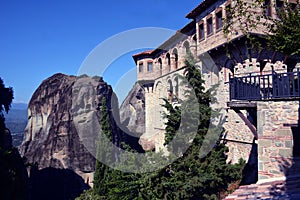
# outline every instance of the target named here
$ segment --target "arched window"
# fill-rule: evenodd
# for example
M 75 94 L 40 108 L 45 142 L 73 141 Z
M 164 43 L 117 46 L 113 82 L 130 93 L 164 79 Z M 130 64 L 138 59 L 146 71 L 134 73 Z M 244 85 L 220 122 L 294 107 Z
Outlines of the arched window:
M 184 44 L 186 55 L 190 49 L 190 45 L 188 41 L 185 41 Z
M 173 50 L 174 59 L 175 63 L 174 64 L 174 68 L 177 69 L 178 67 L 178 52 L 176 48 Z
M 167 62 L 168 72 L 172 71 L 171 70 L 171 60 L 170 55 L 168 52 L 166 55 Z
M 168 80 L 167 93 L 168 91 L 168 101 L 171 102 L 172 102 L 173 98 L 173 85 L 171 80 Z
M 175 92 L 176 98 L 179 98 L 179 81 L 177 76 L 174 80 L 175 82 L 175 87 L 174 85 L 175 88 Z
M 160 75 L 162 75 L 162 59 L 160 57 L 158 60 L 159 67 Z

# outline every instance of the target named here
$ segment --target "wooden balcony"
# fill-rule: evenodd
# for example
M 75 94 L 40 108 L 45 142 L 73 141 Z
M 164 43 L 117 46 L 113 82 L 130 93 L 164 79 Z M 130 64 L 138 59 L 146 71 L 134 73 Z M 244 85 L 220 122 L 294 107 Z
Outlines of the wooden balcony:
M 274 70 L 271 74 L 259 75 L 254 75 L 256 76 L 251 75 L 242 77 L 230 77 L 230 101 L 235 100 L 248 100 L 246 101 L 255 100 L 272 100 L 289 99 L 300 98 L 300 74 L 299 69 L 295 72 L 277 73 Z

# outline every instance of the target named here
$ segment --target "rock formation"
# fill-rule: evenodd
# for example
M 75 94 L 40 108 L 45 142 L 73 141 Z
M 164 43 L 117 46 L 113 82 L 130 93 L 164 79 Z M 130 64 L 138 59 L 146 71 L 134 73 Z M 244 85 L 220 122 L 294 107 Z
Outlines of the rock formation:
M 145 132 L 145 92 L 141 85 L 137 82 L 133 87 L 123 102 L 120 108 L 120 120 L 122 127 L 122 129 L 128 129 L 130 133 L 134 136 L 141 136 L 141 134 Z
M 123 134 L 126 142 L 128 144 L 137 151 L 142 152 L 144 151 L 143 146 L 139 144 L 140 142 L 140 137 L 145 131 L 145 91 L 140 82 L 136 82 L 135 84 L 128 94 L 120 107 L 120 124 L 119 126 L 125 134 Z
M 83 184 L 87 184 L 92 185 L 93 175 L 95 168 L 95 158 L 98 135 L 100 131 L 99 118 L 99 109 L 102 97 L 106 97 L 110 110 L 111 122 L 113 129 L 113 134 L 118 136 L 118 129 L 112 114 L 114 111 L 119 112 L 115 107 L 110 105 L 117 105 L 117 101 L 115 101 L 111 86 L 104 82 L 101 77 L 89 77 L 84 75 L 79 77 L 69 76 L 62 74 L 56 74 L 51 77 L 42 82 L 42 83 L 34 93 L 28 105 L 28 123 L 25 130 L 23 142 L 19 148 L 21 155 L 25 157 L 30 164 L 39 170 L 45 170 L 38 173 L 34 171 L 34 175 L 39 174 L 43 174 L 47 170 L 53 174 L 53 169 L 60 170 L 69 170 L 65 172 L 59 171 L 59 174 L 69 173 L 70 170 L 81 176 Z

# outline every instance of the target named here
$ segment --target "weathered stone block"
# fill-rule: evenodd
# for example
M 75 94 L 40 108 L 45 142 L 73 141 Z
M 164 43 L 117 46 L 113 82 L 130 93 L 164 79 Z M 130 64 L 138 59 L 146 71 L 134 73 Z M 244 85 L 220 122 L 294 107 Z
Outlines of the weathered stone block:
M 258 149 L 258 154 L 261 155 L 263 154 L 263 147 L 259 146 Z
M 283 142 L 275 142 L 275 146 L 278 147 L 283 147 L 284 146 Z
M 257 119 L 258 123 L 257 126 L 257 130 L 258 134 L 261 134 L 262 136 L 263 132 L 263 128 L 265 124 L 265 112 L 263 111 L 258 111 L 257 114 Z
M 263 166 L 263 162 L 259 162 L 258 165 L 258 169 L 259 171 L 263 171 L 264 167 Z
M 266 103 L 258 102 L 257 105 L 258 110 L 267 109 L 268 109 L 268 105 L 267 107 Z
M 258 175 L 258 180 L 267 179 L 271 177 L 263 175 Z
M 279 156 L 286 158 L 287 158 L 292 156 L 292 150 L 290 149 L 279 149 Z
M 259 139 L 258 141 L 258 145 L 261 147 L 270 147 L 272 145 L 272 141 L 267 139 Z
M 282 108 L 285 109 L 290 109 L 293 108 L 289 105 L 283 105 Z
M 290 129 L 279 129 L 274 133 L 278 136 L 291 136 L 291 134 L 292 134 Z
M 277 170 L 270 170 L 269 172 L 272 174 L 281 174 L 281 172 Z
M 288 148 L 292 148 L 293 146 L 293 141 L 289 140 L 287 141 L 285 141 L 285 147 Z
M 269 161 L 269 157 L 265 156 L 260 156 L 259 159 L 259 161 L 264 162 L 268 162 Z

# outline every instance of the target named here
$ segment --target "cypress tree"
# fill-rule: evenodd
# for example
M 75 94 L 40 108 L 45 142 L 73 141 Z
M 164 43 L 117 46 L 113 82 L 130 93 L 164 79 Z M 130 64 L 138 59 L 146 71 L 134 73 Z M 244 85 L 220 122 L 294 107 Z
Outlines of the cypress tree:
M 181 117 L 188 118 L 183 121 L 178 117 L 179 109 L 172 108 L 171 104 L 165 100 L 165 107 L 169 111 L 167 117 L 170 121 L 166 123 L 166 131 L 170 138 L 176 138 L 178 133 L 180 141 L 187 140 L 186 134 L 191 134 L 188 130 L 198 130 L 190 146 L 185 152 L 181 152 L 182 156 L 177 160 L 161 170 L 147 174 L 144 179 L 146 187 L 142 189 L 148 192 L 142 192 L 146 199 L 219 199 L 222 192 L 226 191 L 230 183 L 241 179 L 241 171 L 244 165 L 243 162 L 233 165 L 226 163 L 226 153 L 228 150 L 225 145 L 220 143 L 220 132 L 218 127 L 212 127 L 213 131 L 207 135 L 211 117 L 217 114 L 209 105 L 216 100 L 211 96 L 212 90 L 205 90 L 204 85 L 204 81 L 200 72 L 195 65 L 195 61 L 189 52 L 186 61 L 185 77 L 189 84 L 193 90 L 186 92 L 186 100 L 181 105 Z M 213 149 L 206 155 L 201 154 L 201 148 L 210 148 L 213 144 Z M 175 153 L 180 153 L 179 143 L 171 147 L 174 152 L 174 147 L 178 147 Z M 170 131 L 176 131 L 176 135 Z M 196 115 L 199 119 L 194 119 Z M 196 129 L 190 128 L 197 126 Z M 196 94 L 193 97 L 192 93 Z
M 109 167 L 106 164 L 110 163 L 111 155 L 112 155 L 110 151 L 111 149 L 112 144 L 107 142 L 108 141 L 112 142 L 112 134 L 107 106 L 106 98 L 104 97 L 103 97 L 101 102 L 100 113 L 100 120 L 101 132 L 99 135 L 97 146 L 97 155 L 95 171 L 94 176 L 94 187 L 93 185 L 94 194 L 102 196 L 106 196 L 108 192 L 107 182 L 109 181 L 109 175 L 111 171 Z M 105 165 L 103 162 L 104 160 L 106 163 Z M 105 139 L 107 138 L 108 140 Z

